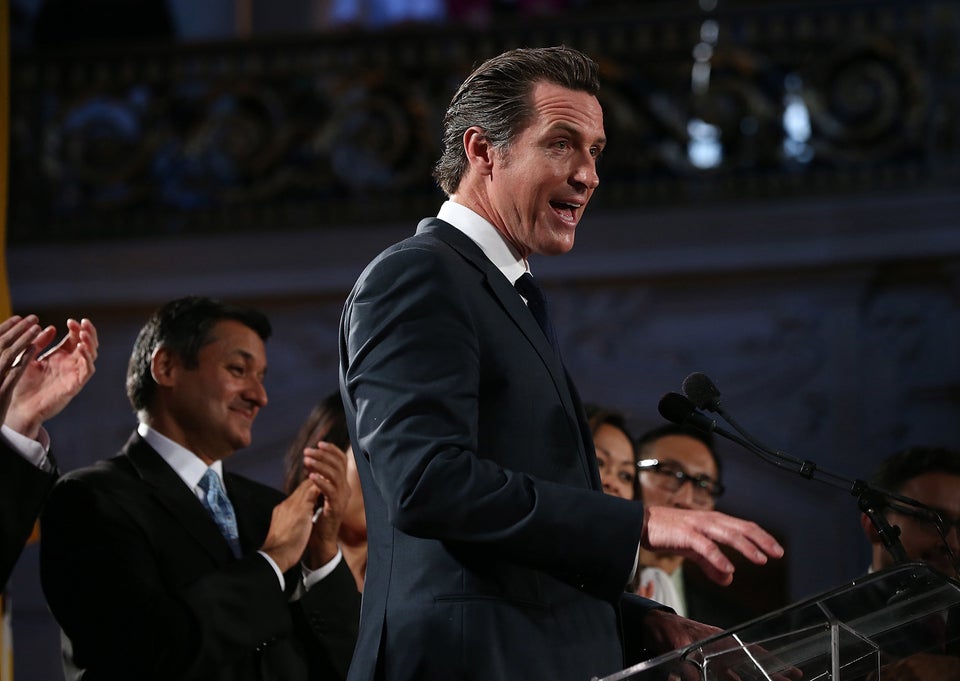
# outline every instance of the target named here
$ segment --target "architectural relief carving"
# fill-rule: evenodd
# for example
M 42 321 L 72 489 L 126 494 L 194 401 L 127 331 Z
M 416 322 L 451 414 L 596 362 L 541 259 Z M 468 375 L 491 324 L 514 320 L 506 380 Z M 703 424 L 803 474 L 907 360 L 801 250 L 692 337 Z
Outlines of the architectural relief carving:
M 604 191 L 595 201 L 603 210 L 672 203 L 951 186 L 958 178 L 960 148 L 950 112 L 957 112 L 960 68 L 948 39 L 960 30 L 960 10 L 950 0 L 851 0 L 812 7 L 731 2 L 711 14 L 675 7 L 667 13 L 639 3 L 614 18 L 601 12 L 505 26 L 493 35 L 463 27 L 422 27 L 383 34 L 336 35 L 146 49 L 21 52 L 13 58 L 10 240 L 16 242 L 128 237 L 146 234 L 217 233 L 271 229 L 303 230 L 332 222 L 365 225 L 417 217 L 440 196 L 428 173 L 439 154 L 440 119 L 458 80 L 480 59 L 510 46 L 565 43 L 586 50 L 600 62 L 610 144 L 603 165 Z

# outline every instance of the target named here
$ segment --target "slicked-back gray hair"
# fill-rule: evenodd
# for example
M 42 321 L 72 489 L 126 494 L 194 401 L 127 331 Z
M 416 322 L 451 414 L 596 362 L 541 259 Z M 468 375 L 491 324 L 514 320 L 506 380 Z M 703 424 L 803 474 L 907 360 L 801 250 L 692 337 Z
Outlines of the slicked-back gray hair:
M 505 52 L 484 62 L 467 77 L 453 97 L 444 118 L 443 152 L 432 173 L 441 188 L 448 196 L 456 192 L 468 165 L 462 138 L 468 127 L 477 126 L 483 130 L 486 138 L 495 149 L 506 149 L 518 133 L 522 131 L 532 116 L 531 96 L 534 85 L 542 82 L 553 83 L 572 90 L 582 91 L 595 95 L 599 92 L 599 67 L 592 59 L 572 48 L 558 46 L 542 48 L 519 48 Z

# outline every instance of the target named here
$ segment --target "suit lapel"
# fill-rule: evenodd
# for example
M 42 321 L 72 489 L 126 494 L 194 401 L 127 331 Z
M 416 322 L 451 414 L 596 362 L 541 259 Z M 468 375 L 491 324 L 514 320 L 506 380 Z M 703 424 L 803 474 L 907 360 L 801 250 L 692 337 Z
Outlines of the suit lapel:
M 421 222 L 417 231 L 431 233 L 455 250 L 465 259 L 484 274 L 486 282 L 494 296 L 514 323 L 518 326 L 533 346 L 549 370 L 555 382 L 562 386 L 566 381 L 563 367 L 539 326 L 514 287 L 490 261 L 472 240 L 454 227 L 439 219 L 429 219 Z M 565 400 L 565 406 L 569 406 Z
M 149 488 L 154 499 L 172 515 L 183 528 L 186 534 L 193 537 L 211 556 L 218 564 L 235 560 L 229 546 L 212 519 L 193 492 L 155 450 L 146 443 L 138 434 L 134 433 L 122 451 L 127 457 L 145 485 Z
M 513 286 L 500 271 L 484 254 L 477 244 L 456 228 L 439 219 L 433 218 L 420 221 L 417 233 L 430 233 L 457 251 L 461 256 L 484 274 L 487 285 L 508 316 L 520 329 L 537 352 L 550 374 L 567 416 L 575 441 L 580 444 L 580 457 L 586 477 L 595 489 L 600 489 L 599 475 L 596 469 L 595 456 L 579 397 L 565 368 L 534 318 Z

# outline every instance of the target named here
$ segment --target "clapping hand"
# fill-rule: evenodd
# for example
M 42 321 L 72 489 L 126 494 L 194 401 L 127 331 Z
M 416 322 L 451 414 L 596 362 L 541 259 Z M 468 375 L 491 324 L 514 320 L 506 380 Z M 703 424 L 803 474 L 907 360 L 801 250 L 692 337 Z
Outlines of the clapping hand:
M 343 514 L 351 495 L 351 491 L 347 477 L 347 454 L 334 444 L 321 440 L 315 447 L 307 447 L 304 451 L 304 469 L 309 479 L 320 491 L 319 505 L 314 514 L 314 526 L 304 559 L 308 568 L 317 568 L 331 560 L 338 552 L 338 537 Z
M 94 373 L 98 347 L 97 331 L 90 320 L 67 320 L 67 333 L 57 345 L 43 352 L 56 336 L 56 329 L 52 325 L 41 329 L 35 315 L 25 317 L 13 316 L 0 325 L 0 412 L 7 426 L 27 437 L 36 439 L 44 422 L 59 413 L 83 387 Z

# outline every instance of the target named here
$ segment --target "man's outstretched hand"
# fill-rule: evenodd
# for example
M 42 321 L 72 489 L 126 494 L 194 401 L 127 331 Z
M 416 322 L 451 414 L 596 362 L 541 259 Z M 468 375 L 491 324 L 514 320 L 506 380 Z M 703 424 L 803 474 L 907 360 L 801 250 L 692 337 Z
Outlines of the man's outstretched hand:
M 785 552 L 776 539 L 755 523 L 714 511 L 691 510 L 664 506 L 647 506 L 645 510 L 644 530 L 641 539 L 641 546 L 652 551 L 665 551 L 682 555 L 695 561 L 710 579 L 722 585 L 729 585 L 733 578 L 734 565 L 722 552 L 719 545 L 726 545 L 738 551 L 755 564 L 764 565 L 769 558 L 781 558 Z

